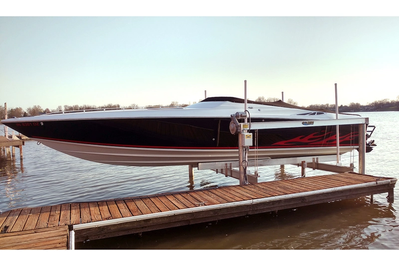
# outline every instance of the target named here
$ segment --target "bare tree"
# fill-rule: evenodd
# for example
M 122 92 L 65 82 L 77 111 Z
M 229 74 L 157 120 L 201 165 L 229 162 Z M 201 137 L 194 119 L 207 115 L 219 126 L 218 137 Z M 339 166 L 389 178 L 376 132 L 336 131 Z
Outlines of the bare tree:
M 172 101 L 170 105 L 168 106 L 171 107 L 178 107 L 179 105 L 177 101 Z
M 356 103 L 352 102 L 349 104 L 349 107 L 350 111 L 354 112 L 359 111 L 361 110 L 361 106 L 360 103 Z
M 32 107 L 27 108 L 27 111 L 28 115 L 33 116 L 39 115 L 39 114 L 43 113 L 43 109 L 38 105 L 35 105 Z
M 264 96 L 260 96 L 254 101 L 261 102 L 266 102 L 266 100 Z
M 290 98 L 289 98 L 287 102 L 288 104 L 295 105 L 296 105 L 297 107 L 298 103 Z
M 5 108 L 2 106 L 0 106 L 0 119 L 4 119 L 5 117 Z
M 16 107 L 18 108 L 13 108 L 9 110 L 8 111 L 8 116 L 9 118 L 16 117 L 22 117 L 24 114 L 24 110 L 20 107 Z
M 254 101 L 260 102 L 264 102 L 262 103 L 269 102 L 275 102 L 280 100 L 279 98 L 271 97 L 267 98 L 267 100 L 264 96 L 260 96 Z
M 98 107 L 101 108 L 120 108 L 120 105 L 118 104 L 110 104 L 112 103 Z

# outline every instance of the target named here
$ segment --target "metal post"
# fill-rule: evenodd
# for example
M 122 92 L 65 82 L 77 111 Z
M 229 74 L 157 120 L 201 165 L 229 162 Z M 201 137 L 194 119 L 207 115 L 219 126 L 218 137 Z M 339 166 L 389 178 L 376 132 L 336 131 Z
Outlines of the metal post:
M 5 119 L 8 119 L 8 116 L 7 103 L 4 103 L 5 111 Z M 4 130 L 5 136 L 8 140 L 8 127 L 6 126 L 4 126 Z
M 282 92 L 282 100 L 284 103 L 284 92 Z
M 248 111 L 247 110 L 247 82 L 248 81 L 244 80 L 244 112 Z M 245 116 L 245 123 L 249 122 L 248 121 L 247 116 Z
M 365 174 L 365 162 L 366 144 L 366 125 L 364 124 L 360 124 L 359 127 L 359 173 L 361 174 Z
M 69 249 L 71 250 L 75 250 L 75 233 L 73 229 L 73 227 L 71 231 L 70 229 L 69 236 Z
M 244 168 L 243 161 L 248 159 L 245 156 L 244 139 L 243 139 L 247 130 L 241 128 L 241 129 L 238 135 L 239 139 L 238 146 L 239 144 L 239 177 L 240 185 L 246 185 L 244 173 Z M 247 82 L 248 81 L 244 80 L 244 112 L 248 111 L 247 110 Z M 246 115 L 245 114 L 244 123 L 247 124 L 248 120 Z
M 243 152 L 244 154 L 243 139 L 243 133 L 240 132 L 239 135 L 239 143 L 238 141 L 239 149 L 239 179 L 240 185 L 245 185 L 244 170 L 243 162 L 244 158 Z
M 336 137 L 337 155 L 337 165 L 340 165 L 340 138 L 339 125 L 336 125 Z M 337 87 L 337 83 L 335 83 L 335 101 L 336 117 L 337 121 L 339 118 L 338 99 Z

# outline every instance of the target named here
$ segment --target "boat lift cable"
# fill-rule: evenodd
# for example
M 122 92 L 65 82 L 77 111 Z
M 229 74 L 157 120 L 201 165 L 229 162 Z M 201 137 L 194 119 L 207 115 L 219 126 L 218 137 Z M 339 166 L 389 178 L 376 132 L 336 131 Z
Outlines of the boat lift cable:
M 254 171 L 256 176 L 258 176 L 259 171 L 258 158 L 259 160 L 258 155 L 258 151 L 259 147 L 258 140 L 258 133 L 259 133 L 257 129 L 255 131 L 255 164 L 254 169 L 255 169 Z
M 254 170 L 256 176 L 258 173 L 258 131 L 256 128 L 255 133 L 255 146 L 254 150 L 255 156 L 255 161 Z M 247 131 L 250 131 L 251 129 L 251 115 L 249 111 L 250 110 L 245 110 L 245 112 L 247 115 L 249 127 L 248 127 Z M 249 152 L 250 150 L 248 146 L 247 149 L 246 153 L 249 155 Z M 247 179 L 247 174 L 245 171 L 245 175 Z M 248 160 L 246 163 L 248 164 Z M 247 172 L 247 169 L 246 170 Z
M 351 125 L 351 129 L 350 133 L 351 131 L 350 145 L 352 148 L 351 152 L 350 153 L 350 165 L 353 166 L 354 164 L 354 159 L 355 155 L 354 152 L 353 137 L 352 139 L 353 131 L 353 125 Z
M 248 153 L 249 147 L 245 147 L 244 150 L 244 155 L 245 153 L 244 160 L 242 162 L 244 173 L 244 178 L 245 184 L 248 184 L 248 178 L 247 174 L 248 168 Z

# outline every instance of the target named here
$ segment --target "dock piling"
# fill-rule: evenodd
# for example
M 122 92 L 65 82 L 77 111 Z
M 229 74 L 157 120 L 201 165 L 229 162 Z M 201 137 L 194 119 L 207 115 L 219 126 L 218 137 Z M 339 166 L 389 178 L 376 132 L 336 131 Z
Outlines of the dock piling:
M 390 204 L 394 203 L 394 189 L 395 188 L 391 187 L 388 192 L 388 196 L 387 197 L 388 203 L 392 203 Z
M 194 167 L 191 165 L 187 166 L 189 167 L 189 179 L 190 189 L 191 191 L 194 187 Z

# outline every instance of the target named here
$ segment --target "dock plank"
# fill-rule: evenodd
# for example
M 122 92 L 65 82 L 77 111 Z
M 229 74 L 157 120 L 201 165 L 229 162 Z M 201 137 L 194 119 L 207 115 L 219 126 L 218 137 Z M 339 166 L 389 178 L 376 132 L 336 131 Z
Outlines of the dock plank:
M 346 172 L 348 173 L 344 173 L 341 175 L 339 175 L 348 179 L 354 179 L 361 182 L 374 182 L 380 179 L 379 177 L 377 177 L 369 175 L 359 175 L 355 173 L 354 173 Z M 382 179 L 380 180 L 384 180 L 384 178 L 381 178 Z
M 327 188 L 325 184 L 322 184 L 313 179 L 311 180 L 307 180 L 307 178 L 299 178 L 295 179 L 292 179 L 285 181 L 289 184 L 295 184 L 304 188 L 305 190 L 310 191 L 318 190 Z M 331 183 L 330 187 L 334 187 Z
M 108 220 L 112 219 L 112 216 L 109 210 L 107 203 L 105 201 L 102 201 L 98 202 L 98 204 L 99 210 L 103 221 L 104 220 Z
M 147 198 L 142 198 L 142 200 L 151 212 L 154 213 L 160 212 L 160 211 L 156 205 L 150 200 L 152 199 L 145 197 Z
M 217 203 L 226 203 L 230 201 L 228 200 L 227 200 L 222 197 L 221 197 L 214 193 L 210 192 L 212 190 L 202 190 L 201 192 L 210 198 L 214 199 Z
M 345 184 L 351 184 L 366 183 L 370 181 L 363 179 L 365 178 L 359 179 L 357 179 L 354 175 L 353 177 L 349 175 L 342 175 L 338 176 L 333 176 L 329 178 L 333 180 L 339 181 Z
M 188 207 L 187 206 L 179 200 L 173 195 L 166 195 L 165 197 L 173 203 L 176 207 L 180 209 L 184 209 Z
M 130 211 L 133 215 L 134 216 L 142 215 L 142 213 L 137 206 L 133 200 L 129 199 L 128 199 L 126 200 L 125 201 L 125 202 Z
M 46 207 L 42 207 L 40 213 L 37 225 L 36 224 L 36 228 L 44 228 L 48 226 L 48 223 L 50 215 L 51 210 L 51 206 L 44 206 Z
M 326 178 L 313 178 L 308 180 L 307 178 L 300 178 L 297 180 L 295 179 L 287 181 L 290 182 L 294 182 L 304 187 L 309 191 L 319 190 L 324 189 L 335 187 L 339 186 L 338 185 L 331 183 L 328 179 L 328 177 L 324 177 Z
M 169 208 L 157 197 L 151 197 L 152 202 L 154 203 L 161 212 L 168 211 L 169 211 Z
M 61 211 L 61 205 L 56 205 L 51 207 L 50 215 L 48 225 L 48 227 L 58 226 L 59 224 L 60 217 Z
M 165 196 L 159 196 L 158 198 L 168 209 L 169 210 L 178 210 L 179 208 L 171 201 Z
M 23 209 L 19 215 L 14 225 L 10 231 L 10 232 L 21 231 L 22 231 L 29 217 L 31 210 L 30 208 L 25 208 L 27 209 Z
M 113 219 L 122 218 L 122 214 L 121 214 L 117 205 L 115 202 L 116 201 L 107 201 L 107 203 L 108 207 Z
M 80 208 L 79 203 L 72 203 L 71 206 L 71 223 L 72 225 L 76 224 L 80 224 L 81 220 L 80 215 Z
M 227 195 L 231 195 L 233 197 L 238 198 L 242 200 L 247 200 L 252 199 L 252 197 L 247 195 L 242 194 L 229 187 L 223 187 L 220 191 Z
M 123 218 L 124 217 L 131 217 L 132 215 L 132 214 L 126 204 L 123 200 L 120 200 L 116 201 L 116 203 Z
M 186 207 L 183 208 L 189 208 L 198 206 L 196 204 L 188 200 L 181 194 L 175 194 L 174 197 Z M 194 202 L 197 202 L 195 201 L 197 200 L 193 199 Z
M 61 205 L 61 209 L 60 220 L 59 225 L 66 225 L 70 224 L 71 217 L 71 213 L 70 208 L 71 208 L 70 204 L 63 204 Z
M 226 187 L 226 190 L 233 194 L 237 195 L 241 197 L 243 197 L 247 200 L 257 198 L 254 195 L 250 194 L 246 191 L 240 189 L 236 186 L 232 186 L 230 187 Z
M 324 188 L 329 188 L 336 187 L 345 186 L 347 183 L 340 180 L 334 180 L 336 179 L 332 178 L 332 175 L 326 175 L 324 176 L 317 176 L 312 178 L 314 181 L 324 186 Z
M 301 192 L 305 191 L 301 188 L 300 188 L 292 186 L 284 180 L 277 184 L 275 182 L 273 183 L 266 182 L 263 184 L 258 186 L 259 189 L 261 189 L 267 193 L 267 195 L 272 196 L 286 194 L 292 194 Z
M 6 219 L 3 223 L 3 224 L 0 229 L 0 232 L 3 233 L 10 232 L 15 223 L 18 218 L 18 217 L 22 210 L 20 209 L 15 209 L 17 210 L 12 210 L 8 215 Z
M 41 207 L 35 207 L 37 208 L 32 208 L 31 210 L 28 218 L 23 229 L 24 230 L 30 230 L 35 229 L 40 215 L 41 209 Z
M 81 219 L 81 223 L 87 223 L 91 222 L 91 217 L 89 205 L 88 203 L 80 203 L 80 211 Z
M 11 211 L 8 211 L 0 213 L 0 229 L 1 229 L 3 224 L 8 216 L 10 212 Z
M 234 186 L 230 188 L 230 189 L 240 194 L 244 195 L 250 199 L 254 199 L 262 197 L 262 196 L 257 193 L 254 192 L 250 190 L 246 189 L 243 187 Z
M 223 190 L 219 189 L 215 189 L 213 190 L 209 190 L 208 193 L 211 193 L 222 199 L 226 202 L 230 202 L 241 201 L 242 199 L 234 195 L 223 192 Z
M 205 206 L 207 202 L 206 201 L 205 199 L 199 200 L 196 198 L 195 198 L 188 193 L 181 193 L 175 196 L 180 198 L 178 198 L 181 202 L 184 198 L 184 202 L 183 202 L 186 206 L 190 207 Z M 191 206 L 186 205 L 186 203 L 190 205 Z
M 318 189 L 313 186 L 310 186 L 305 184 L 302 182 L 292 182 L 289 180 L 285 180 L 285 182 L 284 186 L 288 186 L 295 190 L 295 193 L 299 193 L 309 191 L 313 191 Z M 268 189 L 268 187 L 266 186 L 262 187 L 265 189 Z
M 101 221 L 102 219 L 98 205 L 98 203 L 96 202 L 89 202 L 89 207 L 91 219 L 92 222 Z
M 283 180 L 285 181 L 281 183 L 277 186 L 276 186 L 277 188 L 282 190 L 283 191 L 287 194 L 291 194 L 304 192 L 304 191 L 308 190 L 301 187 L 288 182 L 286 181 L 288 180 Z
M 318 180 L 316 179 L 311 179 L 307 180 L 306 176 L 301 178 L 289 179 L 284 181 L 284 185 L 287 186 L 291 186 L 303 191 L 309 191 L 318 190 L 322 189 L 326 187 L 326 184 L 320 184 Z
M 142 214 L 148 214 L 152 213 L 151 211 L 142 200 L 143 199 L 138 198 L 133 200 L 134 202 L 135 203 Z
M 263 189 L 256 185 L 247 185 L 249 186 L 245 186 L 244 190 L 247 189 L 245 190 L 251 191 L 251 193 L 258 198 L 271 197 L 274 193 L 273 194 L 268 191 L 263 190 Z M 282 190 L 280 194 L 285 193 L 287 193 L 283 191 Z
M 218 201 L 212 198 L 207 196 L 206 194 L 202 193 L 202 191 L 198 191 L 194 192 L 191 192 L 186 194 L 186 196 L 190 196 L 194 198 L 195 198 L 198 203 L 198 206 L 209 205 L 214 205 L 219 203 Z

